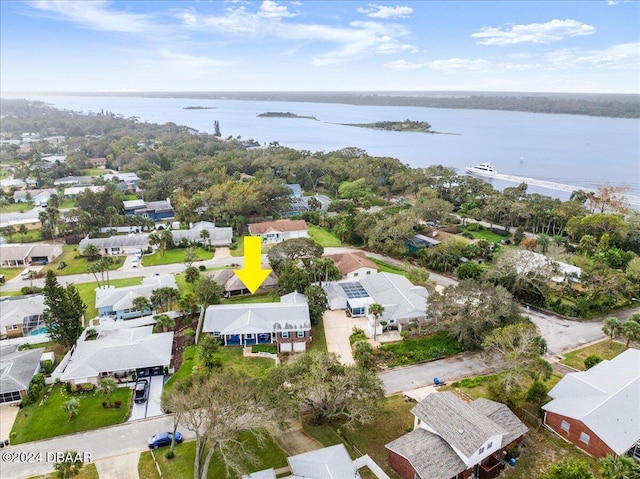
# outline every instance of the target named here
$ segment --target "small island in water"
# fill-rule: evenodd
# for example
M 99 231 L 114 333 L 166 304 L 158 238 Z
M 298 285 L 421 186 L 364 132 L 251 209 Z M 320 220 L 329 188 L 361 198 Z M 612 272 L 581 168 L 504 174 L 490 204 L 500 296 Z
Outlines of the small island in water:
M 183 107 L 183 109 L 188 110 L 203 110 L 216 109 L 216 107 L 198 106 L 185 106 L 187 107 Z
M 313 116 L 308 116 L 298 115 L 294 113 L 288 112 L 266 112 L 257 115 L 258 117 L 271 118 L 290 118 L 307 119 L 311 119 L 317 121 L 319 120 Z
M 343 124 L 346 126 L 351 126 L 381 130 L 396 131 L 418 132 L 431 133 L 438 133 L 431 130 L 431 126 L 429 123 L 422 121 L 413 121 L 408 119 L 403 121 L 385 121 L 363 124 Z

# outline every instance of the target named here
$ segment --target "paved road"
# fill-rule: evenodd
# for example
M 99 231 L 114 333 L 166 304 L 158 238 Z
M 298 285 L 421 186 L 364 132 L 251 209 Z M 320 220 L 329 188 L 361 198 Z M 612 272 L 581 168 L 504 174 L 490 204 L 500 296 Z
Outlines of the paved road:
M 127 423 L 119 425 L 51 439 L 18 445 L 13 445 L 0 450 L 0 476 L 4 479 L 20 479 L 42 474 L 53 471 L 53 463 L 47 461 L 47 453 L 62 452 L 69 450 L 90 454 L 92 462 L 103 459 L 146 450 L 148 437 L 159 432 L 173 430 L 172 416 L 163 416 L 162 417 Z M 20 462 L 6 461 L 4 455 L 10 453 L 15 457 L 20 458 L 20 453 L 30 453 L 32 458 L 41 459 L 34 462 Z M 195 435 L 183 428 L 179 428 L 187 440 L 193 439 Z

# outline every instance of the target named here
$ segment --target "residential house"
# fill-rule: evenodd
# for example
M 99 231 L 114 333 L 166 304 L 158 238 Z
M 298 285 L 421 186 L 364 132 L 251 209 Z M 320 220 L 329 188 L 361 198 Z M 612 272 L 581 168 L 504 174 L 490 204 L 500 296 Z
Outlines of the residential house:
M 416 252 L 423 249 L 439 245 L 441 242 L 433 237 L 427 236 L 420 234 L 416 234 L 410 239 L 406 240 L 406 245 L 409 250 L 413 252 Z
M 8 213 L 0 215 L 0 229 L 8 226 L 12 226 L 16 229 L 24 224 L 28 230 L 40 229 L 41 225 L 39 217 L 39 211 L 35 209 L 32 209 L 24 213 Z
M 301 352 L 307 350 L 310 340 L 311 323 L 306 298 L 298 293 L 292 293 L 282 297 L 279 303 L 266 303 L 211 305 L 206 309 L 202 331 L 220 339 L 225 346 L 233 345 L 244 346 L 255 344 L 276 344 L 278 352 Z
M 514 250 L 517 258 L 517 265 L 518 273 L 527 273 L 539 270 L 548 270 L 551 275 L 551 280 L 556 283 L 570 282 L 573 284 L 579 284 L 580 277 L 582 272 L 581 268 L 565 263 L 551 259 L 544 255 L 524 249 Z
M 279 476 L 285 479 L 360 479 L 359 469 L 367 465 L 370 471 L 375 471 L 374 475 L 380 479 L 390 479 L 387 475 L 378 467 L 368 455 L 352 460 L 344 445 L 343 443 L 323 448 L 288 457 L 287 460 L 291 474 L 286 476 Z M 276 479 L 275 469 L 269 469 L 247 475 L 242 479 Z
M 414 416 L 414 427 L 412 431 L 386 445 L 389 465 L 404 479 L 467 479 L 473 474 L 481 479 L 491 479 L 501 472 L 505 450 L 514 444 L 519 443 L 528 429 L 509 409 L 506 405 L 482 398 L 468 404 L 452 392 L 440 392 L 430 394 L 410 411 Z
M 65 188 L 63 194 L 64 198 L 74 198 L 80 194 L 88 190 L 94 193 L 100 192 L 104 190 L 104 185 L 79 185 L 77 186 L 73 186 Z
M 342 275 L 342 279 L 349 280 L 353 280 L 377 273 L 378 267 L 375 263 L 366 257 L 364 252 L 358 251 L 356 252 L 351 252 L 328 255 L 324 255 L 324 257 L 331 258 Z
M 133 200 L 123 201 L 123 209 L 125 215 L 140 215 L 151 219 L 157 221 L 174 217 L 174 212 L 169 199 L 158 201 L 145 202 L 144 200 L 139 199 L 137 200 Z
M 106 168 L 107 160 L 107 159 L 103 157 L 99 157 L 97 158 L 91 158 L 87 160 L 86 161 L 87 164 L 91 165 L 92 168 L 97 168 L 102 169 Z
M 92 182 L 92 177 L 88 176 L 67 176 L 69 177 L 59 178 L 54 181 L 54 186 L 58 187 L 59 186 L 87 185 L 90 185 Z
M 106 174 L 101 176 L 107 181 L 116 180 L 123 190 L 130 191 L 137 191 L 138 187 L 138 183 L 140 180 L 136 173 L 124 172 L 119 172 L 114 174 Z
M 48 201 L 51 195 L 56 193 L 56 189 L 34 189 L 32 190 L 19 190 L 14 192 L 13 197 L 15 203 L 24 203 L 33 202 L 35 206 L 40 206 L 44 203 L 48 203 Z
M 186 230 L 172 230 L 173 239 L 176 244 L 183 240 L 193 243 L 206 244 L 214 246 L 228 246 L 232 243 L 233 231 L 231 227 L 216 227 L 214 222 L 201 221 L 191 225 L 190 229 Z M 202 231 L 207 231 L 208 235 L 206 239 L 203 239 L 202 235 Z
M 8 244 L 0 245 L 0 265 L 8 267 L 14 267 L 27 266 L 33 263 L 37 263 L 50 262 L 62 254 L 62 247 L 59 245 L 53 245 L 38 243 L 20 243 L 18 244 Z
M 58 164 L 65 164 L 67 160 L 67 159 L 66 155 L 47 155 L 49 156 L 45 156 L 41 157 L 41 161 L 49 164 L 53 166 L 53 165 Z
M 66 139 L 66 136 L 56 135 L 52 136 L 43 138 L 43 140 L 49 142 L 47 143 L 55 144 L 59 144 L 63 143 Z
M 322 286 L 327 295 L 329 310 L 346 309 L 351 316 L 367 316 L 369 323 L 369 332 L 372 336 L 375 330 L 377 335 L 383 331 L 383 321 L 391 328 L 400 330 L 414 321 L 427 321 L 427 303 L 428 293 L 425 287 L 413 285 L 405 276 L 385 272 L 366 276 L 356 281 L 343 281 L 326 283 Z M 375 303 L 384 306 L 384 313 L 376 320 L 368 311 L 368 306 Z
M 544 424 L 557 434 L 591 455 L 600 458 L 609 455 L 630 455 L 640 461 L 640 350 L 628 349 L 612 360 L 605 360 L 586 371 L 566 374 L 548 393 L 553 400 L 543 406 L 545 412 Z
M 40 371 L 40 361 L 44 348 L 33 349 L 18 351 L 16 345 L 11 346 L 6 346 L 0 349 L 0 404 L 11 404 L 20 402 L 27 393 L 29 385 L 34 375 Z
M 79 245 L 79 249 L 82 253 L 86 249 L 88 245 L 96 245 L 100 254 L 111 255 L 133 254 L 138 249 L 146 250 L 149 246 L 148 234 L 133 234 L 131 235 L 117 235 L 106 238 L 86 238 L 80 241 Z
M 39 334 L 46 333 L 43 317 L 44 305 L 44 295 L 28 295 L 30 296 L 10 297 L 4 298 L 0 303 L 0 339 L 29 336 Z
M 307 223 L 303 220 L 297 220 L 282 219 L 267 222 L 248 224 L 248 230 L 251 235 L 260 236 L 263 242 L 269 244 L 278 243 L 295 238 L 309 238 Z
M 223 296 L 226 298 L 248 294 L 252 294 L 238 277 L 232 269 L 223 269 L 211 272 L 208 276 L 212 278 L 217 283 L 223 287 Z M 276 290 L 278 283 L 278 279 L 275 273 L 271 271 L 256 293 L 261 293 Z M 263 264 L 262 268 L 266 268 Z
M 96 291 L 96 297 L 95 306 L 98 311 L 99 317 L 108 317 L 117 320 L 117 321 L 140 317 L 140 316 L 150 314 L 150 310 L 141 311 L 135 308 L 133 302 L 135 298 L 142 296 L 146 298 L 150 301 L 154 290 L 163 287 L 177 288 L 177 284 L 173 275 L 144 277 L 140 285 L 117 288 L 98 288 Z
M 171 365 L 173 338 L 173 332 L 153 334 L 153 326 L 110 328 L 94 326 L 99 335 L 94 339 L 87 339 L 85 330 L 78 340 L 76 344 L 63 359 L 52 375 L 54 379 L 59 379 L 72 385 L 88 383 L 96 384 L 102 379 L 108 377 L 127 376 L 134 372 L 138 377 L 162 375 Z
M 290 197 L 293 198 L 301 198 L 303 195 L 303 191 L 300 185 L 298 184 L 286 184 L 286 188 L 287 186 L 291 191 Z
M 15 178 L 10 178 L 6 179 L 0 180 L 0 188 L 7 188 L 24 189 L 30 186 L 32 187 L 36 187 L 37 183 L 35 180 L 27 178 L 28 179 L 23 180 Z

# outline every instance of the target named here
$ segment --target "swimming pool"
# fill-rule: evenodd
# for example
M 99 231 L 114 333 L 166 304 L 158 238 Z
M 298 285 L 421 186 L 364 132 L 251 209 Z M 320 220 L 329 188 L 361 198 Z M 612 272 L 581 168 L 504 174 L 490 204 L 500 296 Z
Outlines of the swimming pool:
M 35 335 L 44 334 L 48 331 L 47 330 L 45 327 L 41 327 L 41 328 L 34 329 L 29 335 L 31 336 Z

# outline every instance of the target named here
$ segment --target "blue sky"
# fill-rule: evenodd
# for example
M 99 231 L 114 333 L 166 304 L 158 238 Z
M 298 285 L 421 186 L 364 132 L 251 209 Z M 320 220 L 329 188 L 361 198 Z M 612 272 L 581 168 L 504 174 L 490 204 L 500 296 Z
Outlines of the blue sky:
M 0 86 L 3 91 L 336 91 L 443 90 L 640 93 L 640 2 L 619 0 L 561 1 L 272 1 L 28 1 L 4 0 L 0 2 Z

